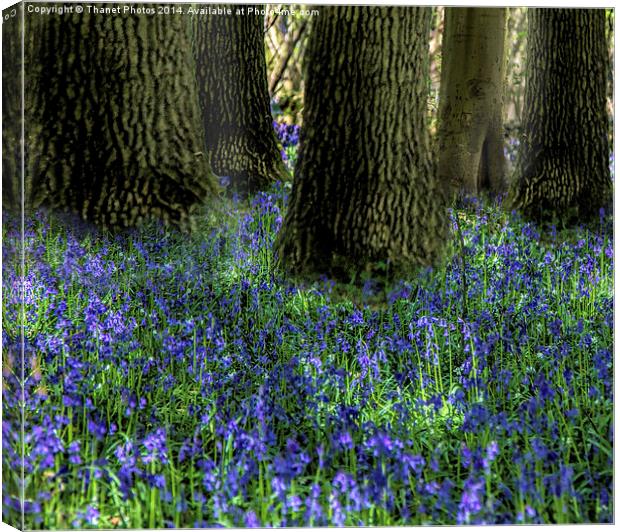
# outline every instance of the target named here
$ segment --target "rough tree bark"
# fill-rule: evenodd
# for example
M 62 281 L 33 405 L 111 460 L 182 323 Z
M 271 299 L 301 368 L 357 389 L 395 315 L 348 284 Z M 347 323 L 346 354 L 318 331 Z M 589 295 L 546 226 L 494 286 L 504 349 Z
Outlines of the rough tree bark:
M 20 211 L 22 202 L 22 171 L 21 167 L 22 155 L 21 145 L 22 125 L 22 34 L 23 30 L 22 19 L 23 4 L 18 4 L 10 8 L 3 10 L 2 37 L 2 123 L 2 191 L 3 207 L 15 211 Z
M 206 146 L 212 167 L 217 174 L 230 177 L 232 188 L 245 193 L 267 188 L 277 180 L 291 179 L 282 160 L 273 126 L 268 91 L 262 16 L 236 14 L 237 9 L 244 8 L 246 14 L 249 7 L 257 9 L 263 6 L 223 5 L 211 5 L 212 10 L 220 7 L 232 9 L 231 15 L 203 16 L 194 16 L 194 49 L 197 67 L 199 93 L 206 139 Z
M 113 16 L 95 13 L 89 8 L 82 13 L 42 16 L 31 14 L 25 18 L 28 43 L 25 93 L 32 101 L 26 135 L 28 150 L 27 171 L 33 178 L 31 196 L 35 205 L 41 203 L 78 212 L 86 219 L 111 227 L 131 226 L 146 218 L 155 217 L 186 227 L 191 224 L 191 211 L 219 188 L 204 153 L 204 139 L 199 118 L 194 58 L 191 53 L 190 26 L 186 17 L 127 13 Z
M 443 42 L 438 135 L 438 176 L 452 191 L 461 189 L 474 194 L 486 189 L 495 193 L 504 189 L 505 164 L 503 146 L 503 92 L 505 72 L 505 42 L 506 8 L 445 8 L 445 28 Z
M 609 169 L 609 152 L 605 93 L 608 62 L 605 34 L 605 11 L 580 9 L 529 9 L 525 101 L 522 134 L 513 183 L 509 198 L 509 205 L 522 211 L 527 217 L 540 218 L 554 216 L 567 221 L 584 220 L 598 213 L 599 208 L 610 202 L 612 186 Z
M 328 273 L 339 276 L 366 271 L 374 272 L 378 263 L 388 264 L 390 272 L 399 273 L 418 265 L 428 265 L 436 258 L 444 240 L 446 216 L 442 208 L 439 186 L 432 167 L 426 118 L 430 8 L 324 6 L 310 34 L 306 56 L 306 84 L 304 118 L 299 159 L 286 220 L 276 243 L 276 251 L 282 264 L 294 273 Z

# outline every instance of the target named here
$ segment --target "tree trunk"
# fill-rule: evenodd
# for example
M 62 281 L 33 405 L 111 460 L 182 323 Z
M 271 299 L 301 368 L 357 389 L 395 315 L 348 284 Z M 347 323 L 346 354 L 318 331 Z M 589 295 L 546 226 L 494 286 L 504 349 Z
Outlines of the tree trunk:
M 306 84 L 304 118 L 299 159 L 285 223 L 276 243 L 277 254 L 285 267 L 296 273 L 328 273 L 338 276 L 386 268 L 393 274 L 408 271 L 412 266 L 432 264 L 443 242 L 446 217 L 441 207 L 439 188 L 432 166 L 426 117 L 430 8 L 324 6 L 310 34 L 306 56 Z
M 20 212 L 22 203 L 22 110 L 22 45 L 23 23 L 22 14 L 23 4 L 17 4 L 10 8 L 3 10 L 2 37 L 2 123 L 2 191 L 3 207 L 16 212 Z
M 259 5 L 248 6 L 230 4 L 226 5 L 210 5 L 211 9 L 230 9 L 231 14 L 199 16 L 194 17 L 194 46 L 197 68 L 200 103 L 202 110 L 207 149 L 213 169 L 217 174 L 230 177 L 232 189 L 249 192 L 267 188 L 276 181 L 290 178 L 282 160 L 273 126 L 268 89 L 263 31 L 264 17 L 248 13 L 248 8 L 259 9 Z M 243 8 L 245 14 L 236 13 Z
M 439 117 L 438 146 L 439 150 L 438 167 L 439 179 L 453 190 L 463 189 L 474 194 L 484 190 L 499 192 L 504 188 L 505 164 L 503 146 L 503 91 L 505 72 L 505 42 L 506 8 L 445 8 L 445 30 L 443 43 Z
M 195 68 L 190 46 L 190 26 L 185 16 L 122 13 L 114 15 L 94 12 L 115 7 L 102 4 L 84 7 L 84 12 L 45 15 L 27 14 L 26 29 L 29 37 L 25 92 L 33 102 L 27 131 L 28 171 L 33 179 L 34 202 L 79 212 L 84 218 L 106 226 L 121 227 L 134 225 L 145 218 L 154 217 L 186 227 L 190 224 L 192 210 L 217 190 L 217 182 L 203 153 L 204 139 L 199 118 Z M 120 6 L 129 11 L 139 6 Z M 151 5 L 141 9 L 157 9 Z
M 509 204 L 531 217 L 538 218 L 552 216 L 566 220 L 587 219 L 610 201 L 612 186 L 609 169 L 609 148 L 607 136 L 607 117 L 605 96 L 608 61 L 605 36 L 605 11 L 580 9 L 529 9 L 528 14 L 529 31 L 528 36 L 524 117 L 521 141 Z

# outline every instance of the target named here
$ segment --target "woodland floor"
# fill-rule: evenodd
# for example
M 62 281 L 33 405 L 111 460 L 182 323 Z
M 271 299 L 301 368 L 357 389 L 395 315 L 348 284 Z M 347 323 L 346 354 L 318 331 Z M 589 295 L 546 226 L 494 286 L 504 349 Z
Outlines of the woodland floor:
M 450 212 L 453 222 L 458 215 L 465 245 L 453 233 L 443 264 L 380 291 L 370 278 L 361 289 L 324 280 L 304 287 L 294 283 L 273 268 L 272 245 L 284 213 L 286 191 L 278 187 L 247 202 L 225 202 L 209 210 L 201 230 L 190 238 L 156 224 L 118 235 L 101 232 L 70 217 L 41 212 L 26 221 L 25 367 L 19 362 L 19 222 L 5 213 L 3 229 L 3 466 L 3 520 L 16 526 L 20 523 L 19 486 L 22 444 L 25 450 L 25 524 L 27 528 L 357 525 L 612 522 L 613 370 L 613 274 L 612 217 L 604 213 L 592 226 L 575 228 L 536 227 L 490 203 L 464 202 Z M 20 376 L 25 375 L 24 439 L 20 436 Z

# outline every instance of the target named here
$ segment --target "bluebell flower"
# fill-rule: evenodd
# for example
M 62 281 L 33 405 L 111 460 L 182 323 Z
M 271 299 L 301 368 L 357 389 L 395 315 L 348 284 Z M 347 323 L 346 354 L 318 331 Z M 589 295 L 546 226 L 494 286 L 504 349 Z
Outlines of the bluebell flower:
M 80 455 L 81 447 L 79 440 L 75 440 L 66 448 L 69 453 L 69 462 L 76 465 L 82 463 L 82 460 Z
M 146 435 L 142 443 L 144 450 L 142 454 L 142 459 L 143 463 L 148 464 L 155 461 L 158 461 L 162 464 L 168 464 L 168 451 L 166 441 L 166 430 L 160 427 L 150 434 Z
M 482 510 L 485 491 L 485 485 L 484 480 L 477 480 L 471 477 L 469 477 L 465 482 L 464 488 L 462 493 L 460 502 L 458 506 L 457 521 L 458 524 L 471 524 L 474 517 Z
M 518 513 L 516 517 L 518 522 L 523 522 L 526 516 L 531 519 L 535 517 L 536 515 L 536 511 L 530 505 L 526 505 L 525 508 L 525 515 L 521 512 Z
M 321 489 L 319 485 L 313 482 L 310 489 L 310 493 L 306 499 L 305 502 L 306 511 L 304 515 L 305 523 L 310 526 L 324 526 L 327 524 L 325 515 L 321 505 L 319 502 L 319 498 L 321 494 Z
M 84 512 L 78 512 L 78 519 L 82 519 L 86 524 L 93 525 L 97 525 L 100 517 L 100 513 L 97 507 L 93 505 L 89 505 Z
M 256 514 L 253 510 L 249 510 L 245 513 L 244 520 L 244 526 L 250 528 L 256 528 L 261 526 L 261 524 Z
M 343 449 L 352 449 L 354 445 L 351 435 L 349 431 L 345 431 L 338 434 L 334 437 L 335 444 L 339 447 Z
M 345 525 L 346 515 L 338 496 L 336 493 L 332 492 L 329 498 L 329 504 L 332 514 L 331 523 L 335 526 L 341 527 Z
M 491 465 L 495 460 L 499 453 L 499 447 L 496 441 L 493 441 L 488 444 L 486 448 L 486 452 L 485 456 L 483 460 L 483 466 L 485 471 L 489 471 Z

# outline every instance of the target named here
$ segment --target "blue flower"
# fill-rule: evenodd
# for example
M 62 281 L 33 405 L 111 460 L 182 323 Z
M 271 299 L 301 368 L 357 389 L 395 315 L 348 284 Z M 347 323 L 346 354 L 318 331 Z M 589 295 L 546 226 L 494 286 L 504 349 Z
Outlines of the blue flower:
M 158 461 L 162 464 L 168 464 L 168 451 L 166 443 L 166 430 L 160 427 L 145 437 L 142 443 L 145 451 L 142 454 L 142 459 L 143 463 L 148 464 L 155 461 Z
M 253 510 L 249 510 L 245 513 L 244 520 L 244 526 L 250 528 L 256 528 L 261 526 L 261 524 L 256 514 Z
M 98 524 L 100 513 L 97 507 L 89 504 L 84 512 L 78 512 L 77 515 L 78 520 L 83 520 L 86 524 L 94 526 Z
M 69 453 L 69 462 L 76 465 L 82 463 L 82 460 L 80 454 L 81 446 L 79 441 L 75 440 L 66 448 Z
M 483 466 L 487 472 L 490 468 L 491 464 L 492 464 L 499 453 L 499 447 L 496 441 L 491 441 L 488 445 L 486 449 L 486 454 L 483 460 Z
M 481 479 L 477 480 L 471 477 L 469 477 L 465 482 L 464 488 L 462 493 L 460 502 L 458 506 L 457 521 L 458 524 L 472 524 L 472 519 L 482 510 L 483 504 L 483 500 L 485 493 L 485 482 Z

